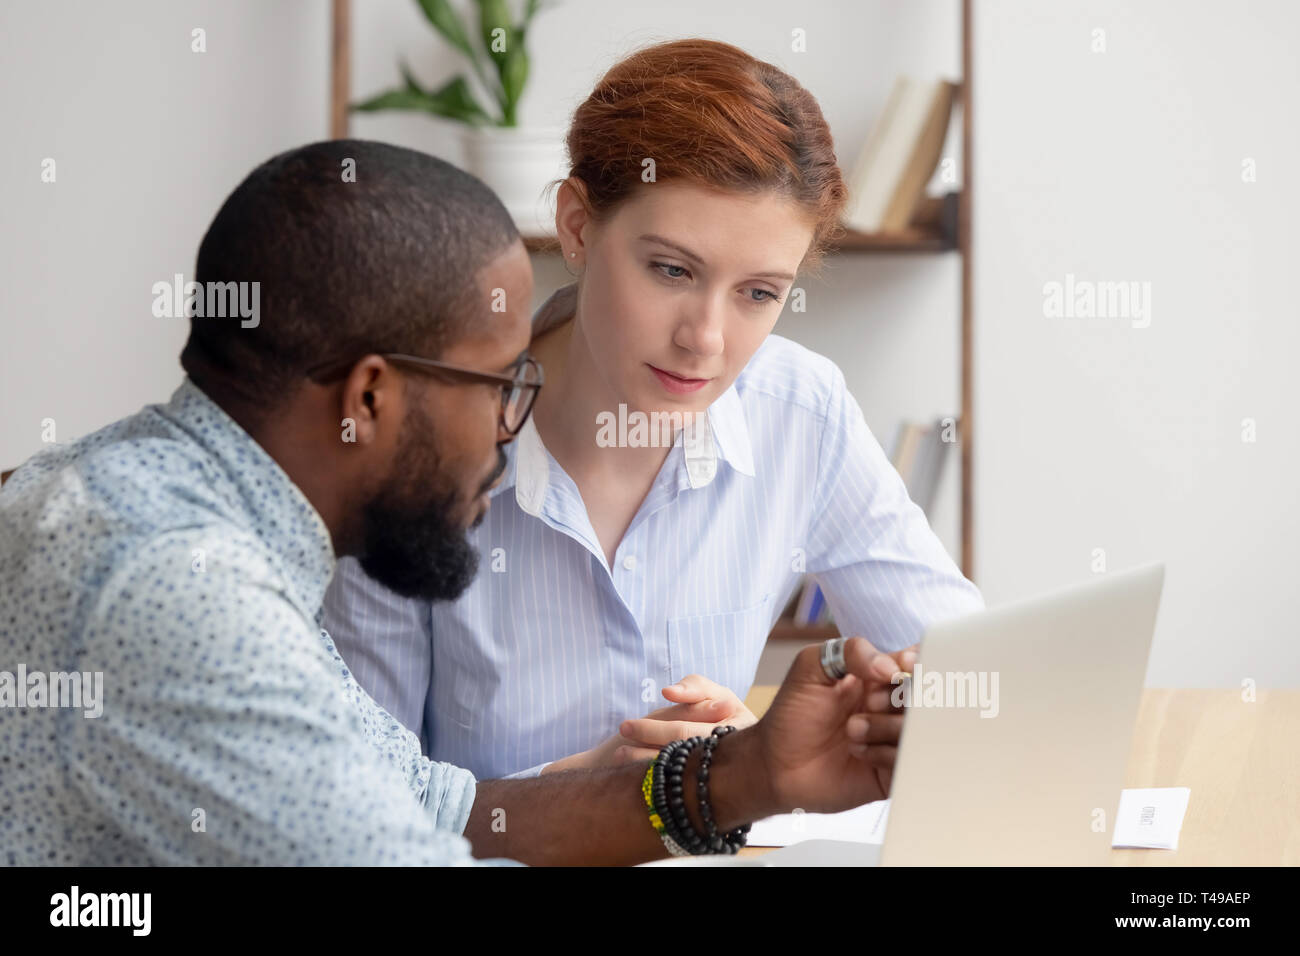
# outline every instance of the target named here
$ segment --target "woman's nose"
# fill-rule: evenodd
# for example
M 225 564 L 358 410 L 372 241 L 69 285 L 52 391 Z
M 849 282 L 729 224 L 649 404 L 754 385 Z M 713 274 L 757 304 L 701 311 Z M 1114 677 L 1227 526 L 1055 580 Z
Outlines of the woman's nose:
M 692 310 L 681 319 L 674 336 L 674 343 L 681 347 L 702 357 L 712 357 L 723 353 L 725 320 L 722 306 L 709 301 Z

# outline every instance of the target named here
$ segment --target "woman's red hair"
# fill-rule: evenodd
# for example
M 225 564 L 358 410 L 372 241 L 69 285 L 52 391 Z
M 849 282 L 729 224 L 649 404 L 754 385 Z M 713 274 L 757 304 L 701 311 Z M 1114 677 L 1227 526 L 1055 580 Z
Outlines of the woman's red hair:
M 656 182 L 679 181 L 721 190 L 751 194 L 772 189 L 800 206 L 814 224 L 814 236 L 804 266 L 816 267 L 829 240 L 841 233 L 839 220 L 848 195 L 834 151 L 831 133 L 815 98 L 790 75 L 728 43 L 703 39 L 687 39 L 662 43 L 634 52 L 608 71 L 575 113 L 567 137 L 571 176 L 585 185 L 587 210 L 597 222 L 608 218 L 642 186 L 643 159 L 654 159 Z

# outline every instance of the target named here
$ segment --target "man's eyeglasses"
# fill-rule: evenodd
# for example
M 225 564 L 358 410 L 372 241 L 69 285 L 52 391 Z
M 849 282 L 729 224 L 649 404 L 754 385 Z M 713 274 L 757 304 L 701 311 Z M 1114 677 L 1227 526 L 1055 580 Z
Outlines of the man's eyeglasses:
M 533 357 L 524 357 L 514 376 L 471 369 L 450 363 L 399 353 L 377 353 L 392 364 L 410 367 L 418 371 L 449 380 L 455 384 L 498 384 L 501 389 L 501 426 L 508 435 L 515 436 L 527 420 L 544 380 L 543 368 Z M 306 375 L 320 385 L 346 376 L 358 359 L 336 361 L 308 369 Z

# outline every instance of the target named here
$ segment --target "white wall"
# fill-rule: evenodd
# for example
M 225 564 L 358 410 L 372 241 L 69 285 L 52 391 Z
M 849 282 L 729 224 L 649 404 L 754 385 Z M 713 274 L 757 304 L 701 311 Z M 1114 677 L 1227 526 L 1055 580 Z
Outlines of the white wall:
M 12 1 L 0 5 L 0 261 L 0 467 L 11 468 L 42 448 L 42 419 L 53 418 L 57 441 L 69 441 L 152 402 L 165 401 L 182 377 L 178 356 L 186 334 L 185 320 L 153 318 L 151 285 L 181 272 L 190 280 L 200 239 L 225 196 L 258 162 L 284 149 L 327 135 L 329 9 L 315 0 L 221 3 L 192 0 L 136 0 L 126 3 Z M 191 30 L 205 29 L 207 52 L 191 53 Z M 55 159 L 56 182 L 41 182 L 42 160 Z
M 1289 228 L 1298 188 L 1285 163 L 1297 154 L 1293 111 L 1300 83 L 1288 44 L 1300 17 L 1287 3 L 1001 2 L 976 4 L 977 579 L 993 604 L 1090 578 L 1095 547 L 1113 570 L 1162 557 L 1170 566 L 1148 683 L 1171 686 L 1300 684 L 1295 562 L 1297 435 L 1283 416 L 1297 398 L 1288 368 L 1297 349 L 1296 310 L 1283 291 L 1299 251 Z M 0 6 L 1 258 L 0 465 L 16 463 L 40 448 L 40 420 L 52 416 L 64 441 L 166 396 L 178 380 L 183 324 L 151 317 L 151 283 L 192 268 L 198 241 L 221 200 L 252 166 L 277 151 L 327 135 L 328 3 L 305 0 L 101 4 L 21 0 Z M 536 20 L 531 47 L 535 70 L 521 110 L 525 123 L 563 125 L 601 73 L 629 51 L 652 41 L 696 34 L 730 41 L 791 71 L 821 100 L 843 165 L 849 167 L 897 72 L 956 76 L 960 68 L 957 0 L 662 2 L 651 5 L 568 0 Z M 783 316 L 778 331 L 838 358 L 877 435 L 888 445 L 899 417 L 923 418 L 956 408 L 959 261 L 952 256 L 840 256 L 808 288 L 809 313 Z M 398 54 L 428 83 L 460 70 L 408 0 L 354 2 L 354 96 L 395 84 Z M 1078 279 L 1150 281 L 1152 325 L 1044 318 L 1042 287 L 1072 272 Z M 411 145 L 460 161 L 455 128 L 419 115 L 357 116 L 353 134 Z M 956 459 L 942 486 L 933 524 L 952 552 L 957 552 Z M 566 279 L 557 261 L 536 258 L 538 298 Z M 58 160 L 58 184 L 40 183 L 40 160 Z M 207 29 L 208 53 L 189 52 L 192 27 Z M 1241 183 L 1242 158 L 1257 159 L 1258 183 Z M 1258 441 L 1241 442 L 1241 419 L 1257 420 Z M 793 28 L 807 31 L 808 52 L 790 52 Z M 1090 53 L 1093 28 L 1106 29 L 1107 52 Z
M 989 599 L 995 602 L 1091 577 L 1092 549 L 1102 548 L 1110 570 L 1159 559 L 1167 562 L 1166 586 L 1148 678 L 1150 685 L 1233 686 L 1248 678 L 1266 686 L 1300 684 L 1300 596 L 1295 549 L 1300 523 L 1300 439 L 1292 414 L 1300 395 L 1294 372 L 1300 337 L 1292 282 L 1300 252 L 1293 220 L 1300 198 L 1293 162 L 1300 151 L 1295 115 L 1300 79 L 1292 44 L 1300 28 L 1300 10 L 1294 3 L 1039 3 L 1021 0 L 978 6 L 976 85 L 976 230 L 978 575 Z M 1151 324 L 1044 317 L 1043 285 L 1071 274 L 1089 280 L 1142 280 L 1152 286 Z M 1243 418 L 1256 420 L 1257 442 L 1242 442 Z M 1244 158 L 1256 160 L 1257 182 L 1242 182 Z M 1106 52 L 1091 53 L 1093 29 L 1105 30 Z

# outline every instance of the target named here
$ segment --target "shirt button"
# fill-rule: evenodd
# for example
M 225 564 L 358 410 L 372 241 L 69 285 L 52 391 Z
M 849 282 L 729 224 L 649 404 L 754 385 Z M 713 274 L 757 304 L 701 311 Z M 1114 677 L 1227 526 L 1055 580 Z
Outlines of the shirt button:
M 637 560 L 635 556 L 629 555 L 623 559 L 623 567 L 629 571 L 635 571 L 637 564 Z

